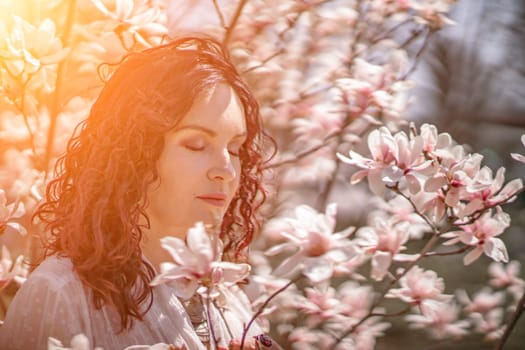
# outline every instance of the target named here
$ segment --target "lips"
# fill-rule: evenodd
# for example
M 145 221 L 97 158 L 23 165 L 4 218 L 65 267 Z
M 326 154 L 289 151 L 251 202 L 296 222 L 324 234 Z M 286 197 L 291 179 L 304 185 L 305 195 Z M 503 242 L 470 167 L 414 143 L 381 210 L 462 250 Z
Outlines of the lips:
M 208 193 L 201 195 L 197 196 L 197 198 L 205 202 L 214 206 L 220 207 L 224 207 L 226 203 L 227 198 L 226 194 L 222 193 Z

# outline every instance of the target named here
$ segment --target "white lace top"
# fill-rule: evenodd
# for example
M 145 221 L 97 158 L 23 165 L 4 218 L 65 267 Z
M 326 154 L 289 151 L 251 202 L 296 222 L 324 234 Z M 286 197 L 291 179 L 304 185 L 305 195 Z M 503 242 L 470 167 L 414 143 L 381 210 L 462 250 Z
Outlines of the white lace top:
M 183 306 L 169 285 L 160 285 L 153 288 L 153 304 L 141 323 L 135 320 L 132 329 L 118 333 L 120 326 L 120 319 L 117 313 L 108 307 L 95 308 L 89 293 L 83 285 L 74 271 L 71 261 L 67 258 L 49 257 L 33 272 L 15 296 L 9 307 L 4 323 L 0 328 L 0 350 L 46 350 L 49 336 L 61 341 L 65 346 L 69 346 L 71 340 L 76 334 L 83 333 L 88 337 L 92 348 L 101 346 L 105 350 L 119 350 L 132 345 L 151 345 L 159 343 L 173 344 L 179 347 L 184 345 L 190 350 L 202 350 L 206 349 L 199 339 Z M 216 336 L 221 346 L 227 346 L 231 338 L 230 331 L 236 339 L 241 337 L 243 327 L 250 319 L 252 314 L 247 297 L 236 285 L 225 293 L 226 307 L 221 316 L 216 308 L 211 310 Z M 255 323 L 248 334 L 252 336 L 263 333 Z M 224 324 L 226 319 L 228 327 Z

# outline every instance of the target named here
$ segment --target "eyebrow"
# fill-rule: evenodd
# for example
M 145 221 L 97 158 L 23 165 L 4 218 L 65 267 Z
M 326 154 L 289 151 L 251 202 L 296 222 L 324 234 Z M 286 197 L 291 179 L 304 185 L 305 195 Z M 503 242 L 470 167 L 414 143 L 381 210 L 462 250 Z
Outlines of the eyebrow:
M 217 135 L 217 132 L 209 128 L 198 125 L 186 125 L 175 129 L 174 131 L 179 131 L 187 129 L 192 129 L 200 131 L 209 135 L 213 137 Z M 244 132 L 234 136 L 234 138 L 246 137 L 246 133 Z

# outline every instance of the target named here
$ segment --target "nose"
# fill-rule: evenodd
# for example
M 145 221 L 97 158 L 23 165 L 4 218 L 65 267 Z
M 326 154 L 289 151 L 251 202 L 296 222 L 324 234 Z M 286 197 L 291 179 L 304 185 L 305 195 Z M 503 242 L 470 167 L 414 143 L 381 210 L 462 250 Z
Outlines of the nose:
M 222 154 L 217 157 L 218 159 L 210 168 L 208 171 L 208 175 L 209 179 L 214 181 L 229 182 L 235 179 L 237 175 L 234 165 L 232 161 L 231 156 L 226 149 Z

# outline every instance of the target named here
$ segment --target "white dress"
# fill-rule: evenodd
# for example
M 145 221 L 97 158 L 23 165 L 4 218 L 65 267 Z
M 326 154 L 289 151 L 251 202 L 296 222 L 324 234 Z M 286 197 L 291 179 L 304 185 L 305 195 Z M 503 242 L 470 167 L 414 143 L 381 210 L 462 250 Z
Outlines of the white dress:
M 73 336 L 82 333 L 87 336 L 92 348 L 101 346 L 105 350 L 120 350 L 132 345 L 153 345 L 159 343 L 173 344 L 179 347 L 184 345 L 190 350 L 205 350 L 206 348 L 196 334 L 186 311 L 170 286 L 160 285 L 153 288 L 153 303 L 142 322 L 135 320 L 131 329 L 118 333 L 120 326 L 120 319 L 115 311 L 106 306 L 95 310 L 90 294 L 81 282 L 74 270 L 70 259 L 52 256 L 46 259 L 30 276 L 17 293 L 10 305 L 4 323 L 0 328 L 0 350 L 46 350 L 49 336 L 55 338 L 68 347 Z M 252 314 L 247 296 L 236 286 L 225 292 L 226 307 L 221 316 L 216 308 L 211 310 L 215 332 L 221 346 L 227 346 L 231 338 L 230 331 L 235 338 L 241 338 L 243 326 L 250 320 Z M 263 333 L 255 323 L 249 331 L 249 337 Z

